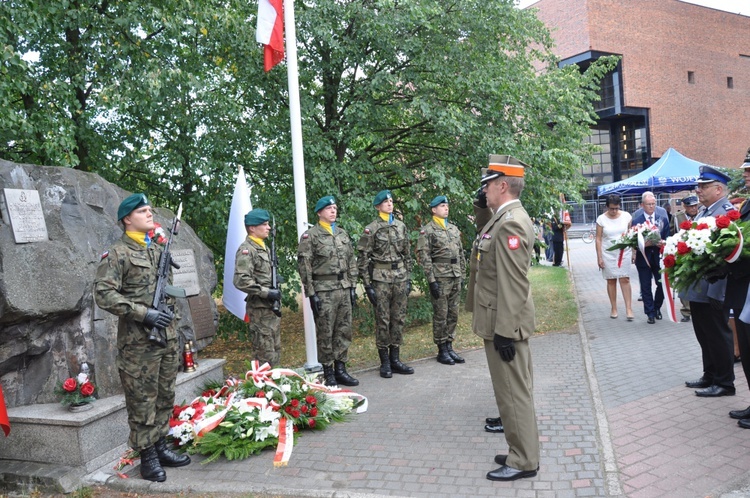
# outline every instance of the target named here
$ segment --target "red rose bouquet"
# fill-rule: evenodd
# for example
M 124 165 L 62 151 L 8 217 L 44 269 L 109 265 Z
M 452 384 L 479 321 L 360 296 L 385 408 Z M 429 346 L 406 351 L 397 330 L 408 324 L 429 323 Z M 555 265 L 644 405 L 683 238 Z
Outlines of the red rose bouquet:
M 60 403 L 65 406 L 93 403 L 96 399 L 94 396 L 95 386 L 89 379 L 88 374 L 82 373 L 75 378 L 71 377 L 62 382 L 55 388 L 55 392 L 60 398 Z
M 618 238 L 612 246 L 606 249 L 611 251 L 614 250 L 631 248 L 635 249 L 639 249 L 639 235 L 643 242 L 644 246 L 658 246 L 662 241 L 659 227 L 647 221 L 631 227 Z

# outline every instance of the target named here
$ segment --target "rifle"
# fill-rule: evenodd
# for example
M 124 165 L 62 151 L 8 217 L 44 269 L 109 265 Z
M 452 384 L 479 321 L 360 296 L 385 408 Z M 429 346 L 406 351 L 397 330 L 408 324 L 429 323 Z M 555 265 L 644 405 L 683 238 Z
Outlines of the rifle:
M 280 290 L 280 279 L 278 273 L 278 260 L 275 243 L 276 232 L 275 217 L 272 217 L 271 236 L 271 251 L 270 255 L 271 259 L 271 288 L 273 289 Z M 272 311 L 279 317 L 281 317 L 281 302 L 279 298 L 278 300 L 272 300 Z
M 170 266 L 179 269 L 179 265 L 173 261 L 171 256 L 170 247 L 173 237 L 178 233 L 182 209 L 182 203 L 180 203 L 177 214 L 174 219 L 170 230 L 170 234 L 159 260 L 156 287 L 152 307 L 159 311 L 166 311 L 172 313 L 172 311 L 166 303 L 167 296 L 176 297 L 186 297 L 185 289 L 173 286 L 168 283 L 169 277 Z M 163 348 L 167 346 L 165 330 L 154 326 L 149 332 L 148 339 L 151 343 Z

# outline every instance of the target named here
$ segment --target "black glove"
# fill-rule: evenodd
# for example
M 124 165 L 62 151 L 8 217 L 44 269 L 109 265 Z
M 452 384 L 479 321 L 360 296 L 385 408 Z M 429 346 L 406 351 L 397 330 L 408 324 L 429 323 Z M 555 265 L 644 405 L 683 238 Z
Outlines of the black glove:
M 408 280 L 407 284 L 406 293 L 407 297 L 411 294 L 412 286 L 412 281 L 410 280 Z
M 309 297 L 310 304 L 314 317 L 317 318 L 320 312 L 321 308 L 321 301 L 317 295 L 313 295 Z
M 483 187 L 480 187 L 477 192 L 476 197 L 474 204 L 479 208 L 485 209 L 487 206 L 486 193 L 483 189 Z
M 440 293 L 441 289 L 440 284 L 437 282 L 432 282 L 430 283 L 429 284 L 429 289 L 431 294 L 433 298 L 437 299 L 440 297 Z
M 716 311 L 721 311 L 723 308 L 723 302 L 716 299 L 712 298 L 709 297 L 709 305 L 710 303 L 712 309 Z
M 151 308 L 153 309 L 148 309 L 143 321 L 144 325 L 149 328 L 155 328 L 164 329 L 170 324 L 174 317 L 174 314 L 167 310 L 161 311 Z
M 502 336 L 495 334 L 493 337 L 493 342 L 495 350 L 499 353 L 503 361 L 509 362 L 512 361 L 516 353 L 514 343 L 512 339 L 506 338 Z
M 281 291 L 278 289 L 269 289 L 267 296 L 267 299 L 271 301 L 276 301 L 281 299 Z
M 728 269 L 725 265 L 724 267 L 717 268 L 713 270 L 706 273 L 705 277 L 709 284 L 712 284 L 724 278 L 728 275 Z
M 356 290 L 353 286 L 350 289 L 350 297 L 352 308 L 355 308 L 357 304 L 357 297 Z
M 377 297 L 376 292 L 374 288 L 370 286 L 365 286 L 365 292 L 368 299 L 374 307 L 375 306 L 377 305 Z

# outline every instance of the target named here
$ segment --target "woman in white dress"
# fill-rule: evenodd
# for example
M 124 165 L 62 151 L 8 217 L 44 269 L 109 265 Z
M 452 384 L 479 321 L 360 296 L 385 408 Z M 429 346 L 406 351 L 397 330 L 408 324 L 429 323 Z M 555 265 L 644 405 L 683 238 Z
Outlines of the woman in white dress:
M 609 251 L 606 249 L 615 244 L 618 237 L 630 228 L 632 219 L 628 212 L 620 210 L 621 200 L 619 196 L 614 194 L 608 196 L 606 200 L 606 211 L 597 218 L 597 223 L 595 244 L 599 267 L 607 283 L 607 291 L 611 307 L 610 318 L 618 318 L 617 305 L 617 281 L 619 281 L 626 309 L 626 315 L 628 322 L 633 320 L 631 287 L 629 278 L 631 265 L 631 249 Z

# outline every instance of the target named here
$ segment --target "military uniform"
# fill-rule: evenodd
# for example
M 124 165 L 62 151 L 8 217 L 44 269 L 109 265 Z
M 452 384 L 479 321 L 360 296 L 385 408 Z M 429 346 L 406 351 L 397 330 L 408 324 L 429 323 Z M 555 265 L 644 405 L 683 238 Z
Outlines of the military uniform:
M 431 291 L 431 300 L 433 308 L 433 340 L 439 349 L 438 361 L 445 364 L 464 363 L 464 359 L 454 353 L 451 356 L 457 322 L 461 288 L 466 269 L 466 263 L 461 240 L 461 234 L 456 226 L 448 223 L 447 219 L 438 221 L 434 219 L 421 228 L 417 246 L 418 261 L 422 266 Z M 448 200 L 443 196 L 437 196 L 429 206 L 434 207 Z

